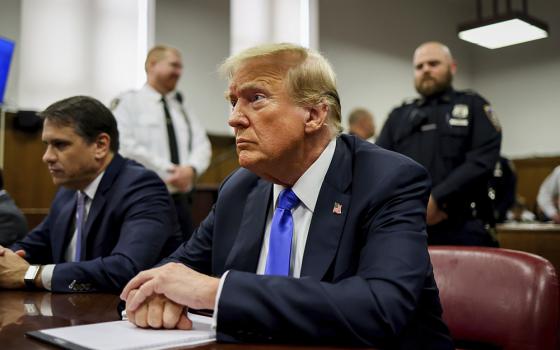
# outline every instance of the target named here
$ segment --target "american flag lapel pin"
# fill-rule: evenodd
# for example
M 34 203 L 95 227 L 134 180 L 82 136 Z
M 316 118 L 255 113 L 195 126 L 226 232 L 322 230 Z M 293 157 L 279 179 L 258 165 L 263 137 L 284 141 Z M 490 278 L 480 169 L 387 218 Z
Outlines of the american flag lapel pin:
M 335 214 L 340 215 L 342 214 L 342 204 L 335 202 L 334 205 L 332 212 Z

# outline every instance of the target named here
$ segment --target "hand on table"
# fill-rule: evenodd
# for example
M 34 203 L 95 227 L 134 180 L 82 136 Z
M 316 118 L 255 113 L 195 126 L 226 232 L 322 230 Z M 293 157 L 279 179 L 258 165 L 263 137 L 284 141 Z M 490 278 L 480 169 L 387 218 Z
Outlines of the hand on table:
M 193 325 L 184 313 L 186 308 L 205 309 L 213 309 L 219 283 L 219 279 L 199 273 L 179 263 L 169 263 L 163 266 L 141 272 L 128 283 L 121 294 L 121 299 L 126 301 L 126 312 L 130 321 L 140 327 L 190 329 Z

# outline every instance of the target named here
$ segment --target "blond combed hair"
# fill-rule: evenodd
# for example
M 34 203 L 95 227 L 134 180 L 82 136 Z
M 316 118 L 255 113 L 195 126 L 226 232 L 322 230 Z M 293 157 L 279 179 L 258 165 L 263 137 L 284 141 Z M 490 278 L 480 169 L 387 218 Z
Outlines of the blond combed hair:
M 178 55 L 180 56 L 181 54 L 179 50 L 173 47 L 161 44 L 157 45 L 150 49 L 147 55 L 145 62 L 145 71 L 148 72 L 148 67 L 154 62 L 158 62 L 165 58 L 166 53 L 169 52 L 174 52 Z
M 226 59 L 220 68 L 220 72 L 230 80 L 241 66 L 249 61 L 261 59 L 278 61 L 278 66 L 285 69 L 285 85 L 290 96 L 296 105 L 303 107 L 317 106 L 324 103 L 328 106 L 328 126 L 333 137 L 342 131 L 341 118 L 341 106 L 339 97 L 336 87 L 336 79 L 335 74 L 329 62 L 319 53 L 313 50 L 289 43 L 279 43 L 259 45 L 245 50 Z

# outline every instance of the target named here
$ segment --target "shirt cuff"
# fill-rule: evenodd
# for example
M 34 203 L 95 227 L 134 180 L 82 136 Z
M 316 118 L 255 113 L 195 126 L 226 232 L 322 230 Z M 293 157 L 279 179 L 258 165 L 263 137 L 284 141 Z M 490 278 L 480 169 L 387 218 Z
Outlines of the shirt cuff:
M 229 272 L 229 270 L 224 273 L 220 279 L 220 280 L 216 296 L 214 308 L 212 323 L 212 329 L 215 330 L 217 329 L 217 320 L 218 312 L 219 298 L 220 298 L 224 282 Z
M 53 276 L 54 269 L 56 265 L 54 264 L 47 264 L 49 265 L 44 265 L 41 272 L 41 276 L 43 287 L 44 288 L 50 291 L 51 291 L 52 276 Z

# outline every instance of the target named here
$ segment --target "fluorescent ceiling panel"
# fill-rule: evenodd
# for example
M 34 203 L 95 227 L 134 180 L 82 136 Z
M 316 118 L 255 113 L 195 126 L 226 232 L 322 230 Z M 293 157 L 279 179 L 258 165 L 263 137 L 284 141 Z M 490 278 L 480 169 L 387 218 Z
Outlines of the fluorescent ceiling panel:
M 548 37 L 547 31 L 517 18 L 500 22 L 462 31 L 458 35 L 461 39 L 490 49 L 494 49 L 517 44 Z

